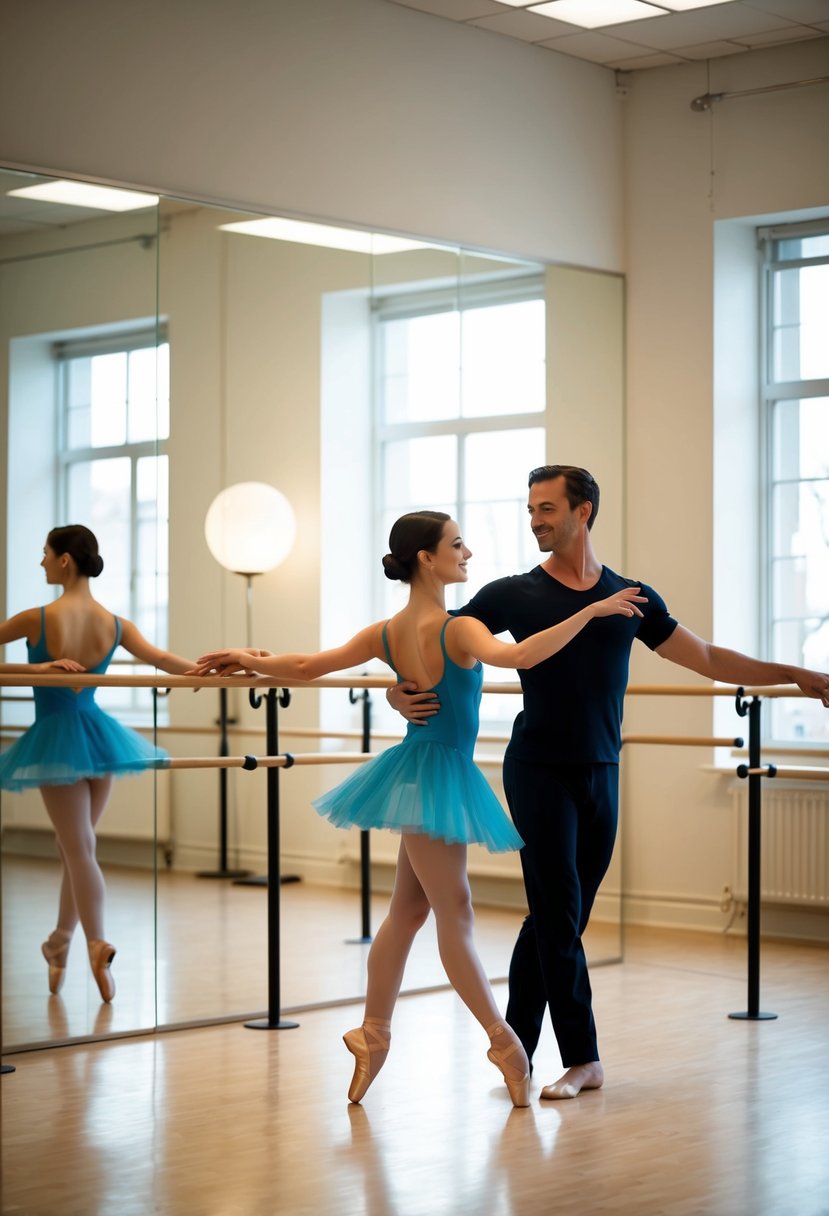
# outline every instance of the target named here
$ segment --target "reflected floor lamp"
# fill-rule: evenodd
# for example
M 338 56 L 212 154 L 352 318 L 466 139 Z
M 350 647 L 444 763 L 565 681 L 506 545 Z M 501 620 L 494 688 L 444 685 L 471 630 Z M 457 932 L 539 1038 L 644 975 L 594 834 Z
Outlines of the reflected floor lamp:
M 212 556 L 228 571 L 238 574 L 246 580 L 246 646 L 252 646 L 253 578 L 277 567 L 288 556 L 294 543 L 296 528 L 294 512 L 287 498 L 276 488 L 261 482 L 245 482 L 232 485 L 219 493 L 208 510 L 205 520 L 205 537 Z M 227 863 L 227 768 L 219 771 L 219 825 L 220 847 L 219 867 L 216 871 L 200 872 L 199 877 L 233 878 L 240 882 L 267 885 L 267 876 L 249 878 L 250 871 L 229 869 Z M 220 756 L 228 756 L 227 725 L 227 689 L 220 690 Z

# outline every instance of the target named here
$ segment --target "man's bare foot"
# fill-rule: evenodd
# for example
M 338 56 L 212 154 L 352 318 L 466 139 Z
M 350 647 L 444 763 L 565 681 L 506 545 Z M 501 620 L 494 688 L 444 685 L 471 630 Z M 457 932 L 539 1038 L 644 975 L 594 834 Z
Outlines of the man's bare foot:
M 540 1099 L 555 1100 L 568 1099 L 576 1097 L 582 1089 L 599 1089 L 602 1085 L 605 1078 L 601 1062 L 595 1061 L 585 1064 L 571 1067 L 554 1083 L 543 1087 L 540 1094 Z

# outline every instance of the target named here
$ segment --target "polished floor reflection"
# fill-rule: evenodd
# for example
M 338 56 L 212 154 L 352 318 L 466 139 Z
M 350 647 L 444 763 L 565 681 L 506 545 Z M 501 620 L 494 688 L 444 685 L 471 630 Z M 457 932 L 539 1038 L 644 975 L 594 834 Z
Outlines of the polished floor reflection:
M 638 930 L 630 934 L 625 964 L 595 969 L 592 977 L 608 1079 L 604 1089 L 565 1103 L 538 1103 L 539 1086 L 554 1075 L 558 1061 L 549 1034 L 542 1040 L 531 1108 L 515 1111 L 485 1054 L 485 1037 L 451 992 L 403 997 L 395 1015 L 393 1053 L 360 1108 L 346 1102 L 351 1063 L 339 1036 L 359 1015 L 358 1007 L 308 1011 L 297 1030 L 257 1032 L 236 1024 L 12 1055 L 17 1071 L 2 1078 L 4 1211 L 40 1216 L 143 1216 L 147 1213 L 270 1216 L 535 1216 L 541 1213 L 622 1213 L 631 1216 L 817 1216 L 825 1211 L 829 1189 L 829 1096 L 825 1029 L 827 950 L 767 943 L 763 950 L 763 1006 L 780 1014 L 776 1022 L 730 1022 L 725 1014 L 745 1004 L 745 942 L 713 936 Z
M 86 964 L 81 933 L 73 941 L 64 987 L 58 997 L 48 997 L 46 966 L 39 945 L 51 927 L 59 877 L 56 862 L 3 857 L 3 1043 L 5 1047 L 103 1033 L 263 1012 L 268 1006 L 267 947 L 267 890 L 165 871 L 159 875 L 157 907 L 158 970 L 154 965 L 156 925 L 153 874 L 144 871 L 107 866 L 107 934 L 119 951 L 112 968 L 118 990 L 111 1008 L 102 1005 Z M 281 887 L 281 1002 L 282 1010 L 359 997 L 364 993 L 368 945 L 347 944 L 361 934 L 359 893 L 310 886 L 303 882 Z M 521 913 L 479 908 L 476 913 L 478 947 L 489 976 L 504 978 Z M 445 985 L 431 918 L 416 941 L 405 975 L 406 990 Z M 597 923 L 590 930 L 588 946 L 591 961 L 619 956 L 619 929 Z M 373 899 L 371 925 L 376 929 L 386 911 L 388 896 Z

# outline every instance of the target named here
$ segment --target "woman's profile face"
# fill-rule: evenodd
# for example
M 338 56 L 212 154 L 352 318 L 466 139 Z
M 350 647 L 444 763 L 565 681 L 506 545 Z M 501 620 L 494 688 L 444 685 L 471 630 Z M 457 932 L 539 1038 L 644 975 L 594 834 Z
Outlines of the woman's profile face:
M 435 576 L 446 585 L 468 581 L 467 561 L 473 555 L 463 541 L 458 523 L 450 519 L 445 523 L 442 535 L 435 552 L 430 555 L 432 569 Z
M 45 572 L 47 584 L 51 585 L 62 583 L 63 568 L 59 557 L 48 544 L 44 544 L 43 557 L 40 563 Z

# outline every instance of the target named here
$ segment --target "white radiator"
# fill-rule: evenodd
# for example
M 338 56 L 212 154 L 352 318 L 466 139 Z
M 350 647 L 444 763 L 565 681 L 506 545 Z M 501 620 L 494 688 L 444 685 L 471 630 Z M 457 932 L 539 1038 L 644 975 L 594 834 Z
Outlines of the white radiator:
M 761 898 L 763 902 L 801 906 L 829 910 L 829 790 L 777 787 L 772 779 L 763 782 L 761 821 Z M 733 793 L 737 816 L 737 857 L 738 875 L 734 896 L 743 901 L 747 898 L 748 840 L 748 782 L 743 780 Z

